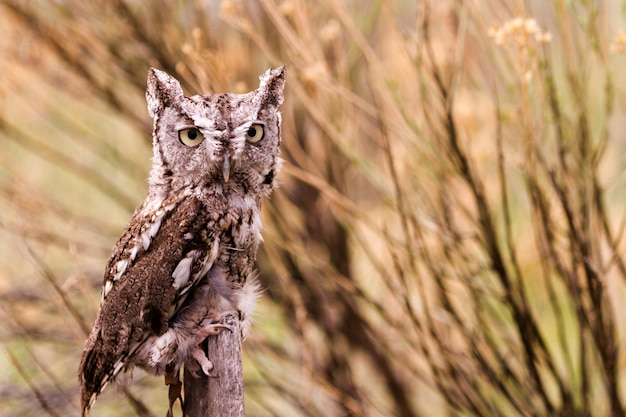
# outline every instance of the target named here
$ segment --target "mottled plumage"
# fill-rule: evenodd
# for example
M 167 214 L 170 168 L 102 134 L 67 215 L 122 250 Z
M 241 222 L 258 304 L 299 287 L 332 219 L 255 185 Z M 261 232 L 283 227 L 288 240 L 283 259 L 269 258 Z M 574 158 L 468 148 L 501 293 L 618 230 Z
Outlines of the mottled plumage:
M 87 414 L 96 397 L 119 372 L 138 366 L 156 374 L 177 374 L 183 363 L 191 370 L 208 373 L 212 365 L 198 346 L 206 337 L 219 331 L 218 321 L 228 312 L 239 312 L 245 337 L 259 286 L 254 279 L 254 264 L 258 246 L 261 241 L 260 199 L 269 195 L 275 186 L 281 163 L 279 153 L 281 117 L 278 108 L 283 99 L 284 67 L 265 72 L 257 90 L 246 94 L 219 94 L 185 97 L 178 81 L 162 71 L 151 69 L 148 75 L 147 99 L 149 112 L 154 121 L 153 147 L 154 153 L 148 195 L 141 208 L 136 211 L 114 249 L 105 270 L 100 309 L 93 328 L 86 342 L 79 369 L 79 378 L 82 388 L 83 415 Z

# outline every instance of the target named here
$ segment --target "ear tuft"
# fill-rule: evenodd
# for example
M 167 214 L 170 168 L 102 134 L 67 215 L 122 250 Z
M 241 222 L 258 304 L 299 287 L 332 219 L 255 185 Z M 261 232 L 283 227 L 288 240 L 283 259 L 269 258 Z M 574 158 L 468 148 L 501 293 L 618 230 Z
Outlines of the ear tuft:
M 286 69 L 285 64 L 275 69 L 268 69 L 264 74 L 260 76 L 260 82 L 259 89 L 262 93 L 266 104 L 273 105 L 277 107 L 283 102 L 283 93 L 285 82 L 285 73 Z
M 146 96 L 150 116 L 154 118 L 162 112 L 163 108 L 176 103 L 183 98 L 183 92 L 180 84 L 178 80 L 164 72 L 154 68 L 150 68 L 148 72 Z

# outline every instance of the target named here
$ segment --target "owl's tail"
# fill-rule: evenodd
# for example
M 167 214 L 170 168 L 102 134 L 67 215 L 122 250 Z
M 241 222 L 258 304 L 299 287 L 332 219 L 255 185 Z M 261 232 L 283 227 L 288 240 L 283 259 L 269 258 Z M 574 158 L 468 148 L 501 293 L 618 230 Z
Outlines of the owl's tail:
M 81 360 L 79 367 L 79 383 L 81 386 L 81 399 L 82 417 L 86 417 L 97 397 L 104 389 L 109 382 L 116 376 L 125 365 L 125 361 L 119 360 L 115 362 L 111 361 L 111 357 L 110 352 L 105 352 L 103 346 L 101 338 L 99 336 L 93 340 L 91 336 L 87 341 Z

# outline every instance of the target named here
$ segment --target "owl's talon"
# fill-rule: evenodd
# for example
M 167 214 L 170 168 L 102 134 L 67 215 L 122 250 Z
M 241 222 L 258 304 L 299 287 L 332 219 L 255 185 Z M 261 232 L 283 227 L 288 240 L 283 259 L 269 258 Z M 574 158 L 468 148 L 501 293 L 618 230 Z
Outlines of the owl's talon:
M 208 359 L 206 355 L 202 349 L 197 348 L 192 351 L 192 356 L 197 362 L 205 375 L 209 376 L 209 372 L 214 366 L 212 362 Z M 192 374 L 196 377 L 195 370 L 191 370 Z
M 232 327 L 219 323 L 210 323 L 201 327 L 196 335 L 196 340 L 197 344 L 201 343 L 209 336 L 217 335 L 221 329 L 227 329 L 233 331 Z
M 208 358 L 203 350 L 197 346 L 201 344 L 207 337 L 217 335 L 222 329 L 226 329 L 232 332 L 234 331 L 233 327 L 225 324 L 210 322 L 210 323 L 202 325 L 195 336 L 196 347 L 191 352 L 191 357 L 196 360 L 187 363 L 187 368 L 192 375 L 197 378 L 199 373 L 198 370 L 198 364 L 204 375 L 209 376 L 209 372 L 213 369 L 214 365 Z

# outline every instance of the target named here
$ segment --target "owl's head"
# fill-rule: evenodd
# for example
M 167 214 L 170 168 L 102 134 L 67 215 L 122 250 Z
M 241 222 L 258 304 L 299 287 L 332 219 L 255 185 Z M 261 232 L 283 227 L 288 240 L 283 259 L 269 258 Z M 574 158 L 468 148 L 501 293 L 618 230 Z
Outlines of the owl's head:
M 149 185 L 164 192 L 188 186 L 216 186 L 217 190 L 251 193 L 261 196 L 268 195 L 274 187 L 281 162 L 279 154 L 281 116 L 278 108 L 283 101 L 283 91 L 285 80 L 285 66 L 265 72 L 260 78 L 260 84 L 257 90 L 244 94 L 219 94 L 184 96 L 180 83 L 174 78 L 162 71 L 153 68 L 149 69 L 146 95 L 149 113 L 154 120 L 153 145 L 154 149 L 153 164 Z

